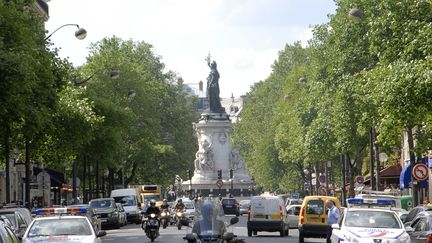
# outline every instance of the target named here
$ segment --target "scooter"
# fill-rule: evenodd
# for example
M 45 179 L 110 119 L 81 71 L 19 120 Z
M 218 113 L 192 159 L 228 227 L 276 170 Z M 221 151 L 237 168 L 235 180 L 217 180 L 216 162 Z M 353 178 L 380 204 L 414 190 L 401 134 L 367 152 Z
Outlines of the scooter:
M 151 241 L 152 243 L 159 235 L 159 230 L 160 224 L 159 219 L 158 219 L 156 214 L 152 213 L 147 217 L 143 217 L 143 220 L 142 227 L 146 234 L 146 235 Z
M 175 222 L 178 229 L 179 230 L 181 230 L 183 224 L 184 225 L 189 225 L 189 223 L 185 215 L 184 210 L 177 209 L 175 215 Z
M 170 222 L 170 215 L 168 210 L 166 209 L 165 209 L 161 212 L 160 221 L 160 222 L 164 230 L 168 225 L 169 220 Z
M 183 239 L 187 241 L 189 243 L 223 243 L 230 242 L 228 243 L 235 242 L 246 242 L 246 241 L 242 239 L 238 239 L 237 236 L 230 232 L 226 232 L 222 235 L 216 234 L 208 234 L 208 232 L 200 232 L 199 234 L 195 233 L 190 233 L 186 235 Z M 231 225 L 238 223 L 239 219 L 236 217 L 231 219 L 230 224 Z

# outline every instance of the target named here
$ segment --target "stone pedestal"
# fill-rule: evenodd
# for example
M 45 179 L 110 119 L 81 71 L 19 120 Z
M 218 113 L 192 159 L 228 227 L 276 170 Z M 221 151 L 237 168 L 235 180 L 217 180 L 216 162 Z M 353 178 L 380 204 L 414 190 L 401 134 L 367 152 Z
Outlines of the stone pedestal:
M 198 123 L 193 124 L 197 137 L 199 146 L 194 163 L 195 170 L 192 179 L 192 188 L 194 192 L 206 194 L 210 193 L 218 195 L 219 191 L 224 196 L 227 191 L 231 192 L 231 187 L 230 170 L 233 169 L 233 175 L 232 184 L 235 194 L 246 194 L 253 189 L 254 184 L 247 172 L 246 165 L 243 158 L 239 153 L 239 146 L 232 146 L 231 138 L 232 132 L 232 124 L 227 113 L 208 113 L 201 114 L 201 118 Z M 218 170 L 222 170 L 222 180 L 224 184 L 221 190 L 216 185 L 218 178 Z M 190 191 L 190 181 L 184 181 L 181 187 L 186 191 Z

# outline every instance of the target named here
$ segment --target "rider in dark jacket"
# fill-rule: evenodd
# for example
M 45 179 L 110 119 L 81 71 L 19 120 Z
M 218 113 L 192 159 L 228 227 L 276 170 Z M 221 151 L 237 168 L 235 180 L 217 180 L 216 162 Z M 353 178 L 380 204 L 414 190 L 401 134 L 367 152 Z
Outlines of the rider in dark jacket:
M 147 214 L 147 216 L 153 213 L 157 215 L 157 217 L 160 213 L 160 211 L 158 207 L 156 207 L 156 203 L 155 200 L 151 200 L 150 202 L 150 206 L 147 209 L 145 213 L 146 216 Z

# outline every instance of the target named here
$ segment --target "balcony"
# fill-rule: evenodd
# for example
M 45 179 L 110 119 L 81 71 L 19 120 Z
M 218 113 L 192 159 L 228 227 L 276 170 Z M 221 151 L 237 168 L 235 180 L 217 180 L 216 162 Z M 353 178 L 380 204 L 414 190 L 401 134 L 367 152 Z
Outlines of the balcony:
M 43 17 L 45 21 L 47 21 L 49 17 L 49 7 L 47 3 L 43 0 L 35 0 L 34 5 L 35 8 L 38 13 Z

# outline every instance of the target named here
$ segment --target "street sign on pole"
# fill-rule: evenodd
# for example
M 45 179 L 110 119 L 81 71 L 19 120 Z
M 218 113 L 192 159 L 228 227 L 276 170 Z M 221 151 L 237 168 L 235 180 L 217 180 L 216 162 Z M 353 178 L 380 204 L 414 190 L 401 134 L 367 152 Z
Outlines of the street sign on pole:
M 356 178 L 356 182 L 359 184 L 363 184 L 364 182 L 364 177 L 362 176 L 357 176 Z
M 412 172 L 413 177 L 417 180 L 420 181 L 426 180 L 429 176 L 429 169 L 425 164 L 419 163 L 415 165 L 414 166 Z
M 326 176 L 324 175 L 320 175 L 318 179 L 321 184 L 327 183 L 326 182 Z
M 294 192 L 292 193 L 291 194 L 291 199 L 299 199 L 299 193 Z
M 222 180 L 218 179 L 220 180 L 217 180 L 216 185 L 217 187 L 218 185 L 219 189 L 223 187 L 223 183 L 224 184 Z

